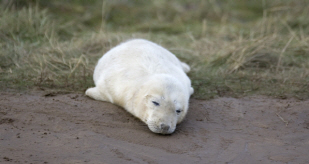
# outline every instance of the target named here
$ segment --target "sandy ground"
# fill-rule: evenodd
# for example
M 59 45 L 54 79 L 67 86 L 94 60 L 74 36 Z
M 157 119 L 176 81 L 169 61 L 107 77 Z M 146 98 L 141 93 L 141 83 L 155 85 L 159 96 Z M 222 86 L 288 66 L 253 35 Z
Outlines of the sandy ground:
M 152 133 L 142 122 L 127 113 L 123 109 L 112 104 L 93 100 L 81 94 L 64 94 L 40 92 L 36 91 L 28 93 L 0 92 L 0 163 L 52 164 L 107 163 L 200 163 L 211 163 L 234 164 L 246 163 L 251 164 L 266 164 L 270 163 L 279 164 L 307 164 L 309 160 L 309 100 L 301 101 L 294 99 L 281 100 L 258 96 L 238 99 L 232 98 L 222 98 L 206 101 L 191 99 L 189 112 L 184 122 L 179 125 L 175 133 L 171 135 L 160 135 Z

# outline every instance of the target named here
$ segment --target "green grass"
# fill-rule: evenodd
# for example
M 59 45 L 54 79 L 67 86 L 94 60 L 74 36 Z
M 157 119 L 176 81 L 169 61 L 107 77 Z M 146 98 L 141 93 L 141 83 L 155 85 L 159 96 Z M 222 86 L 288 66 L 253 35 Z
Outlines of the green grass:
M 144 38 L 160 44 L 168 49 L 183 61 L 188 63 L 193 68 L 189 75 L 195 90 L 194 98 L 214 98 L 220 96 L 231 96 L 235 97 L 258 94 L 284 98 L 289 97 L 295 97 L 301 99 L 309 98 L 309 21 L 307 17 L 309 13 L 309 2 L 305 1 L 280 0 L 266 1 L 253 1 L 237 0 L 233 1 L 215 0 L 202 1 L 176 0 L 165 1 L 161 0 L 144 1 L 140 0 L 126 1 L 107 1 L 95 0 L 91 1 L 73 0 L 62 1 L 58 0 L 52 1 L 42 0 L 38 1 L 17 0 L 0 2 L 0 84 L 2 91 L 8 88 L 19 89 L 28 89 L 39 88 L 47 90 L 56 90 L 82 92 L 88 87 L 93 86 L 92 75 L 95 64 L 102 55 L 112 47 L 130 38 Z

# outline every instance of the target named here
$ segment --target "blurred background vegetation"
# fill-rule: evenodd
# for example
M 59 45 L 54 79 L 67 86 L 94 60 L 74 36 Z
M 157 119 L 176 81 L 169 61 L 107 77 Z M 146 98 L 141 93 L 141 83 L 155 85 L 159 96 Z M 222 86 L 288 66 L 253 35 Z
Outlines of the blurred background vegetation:
M 283 98 L 294 97 L 301 99 L 309 98 L 309 1 L 305 0 L 269 0 L 231 0 L 151 0 L 147 1 L 139 0 L 115 0 L 111 1 L 101 0 L 52 0 L 0 0 L 0 85 L 2 90 L 11 89 L 34 89 L 82 92 L 88 87 L 93 86 L 92 75 L 94 67 L 98 59 L 108 50 L 119 43 L 132 38 L 144 38 L 160 44 L 172 52 L 183 61 L 188 63 L 192 69 L 189 75 L 195 90 L 194 98 L 214 98 L 220 96 L 231 96 L 236 97 L 254 94 L 259 94 Z

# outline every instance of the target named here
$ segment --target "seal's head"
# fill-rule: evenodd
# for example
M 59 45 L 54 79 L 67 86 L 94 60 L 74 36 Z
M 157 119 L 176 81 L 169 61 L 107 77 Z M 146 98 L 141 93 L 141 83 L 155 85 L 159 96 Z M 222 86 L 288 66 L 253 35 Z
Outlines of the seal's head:
M 143 97 L 142 103 L 143 109 L 142 108 L 143 114 L 142 119 L 148 126 L 151 131 L 155 133 L 170 134 L 174 132 L 177 124 L 181 122 L 184 118 L 188 110 L 189 92 L 184 89 L 177 81 L 169 79 L 170 78 L 165 78 L 158 81 L 157 80 L 153 81 L 153 82 L 157 81 L 157 83 L 154 83 L 147 88 L 147 93 Z
M 174 132 L 176 128 L 176 125 L 182 121 L 185 116 L 187 112 L 187 107 L 181 98 L 180 94 L 179 97 L 174 97 L 166 95 L 150 95 L 147 99 L 147 112 L 148 116 L 147 117 L 146 122 L 150 130 L 155 133 L 168 134 L 170 134 Z

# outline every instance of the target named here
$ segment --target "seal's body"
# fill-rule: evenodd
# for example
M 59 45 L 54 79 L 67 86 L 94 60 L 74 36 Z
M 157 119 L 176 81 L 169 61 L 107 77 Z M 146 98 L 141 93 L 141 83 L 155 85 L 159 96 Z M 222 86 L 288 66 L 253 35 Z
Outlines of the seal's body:
M 188 65 L 179 61 L 172 53 L 160 46 L 152 42 L 141 39 L 135 39 L 123 43 L 113 48 L 100 58 L 95 68 L 93 77 L 95 84 L 95 88 L 90 88 L 86 91 L 86 95 L 97 100 L 110 102 L 121 106 L 129 112 L 147 124 L 150 130 L 156 133 L 169 134 L 174 132 L 176 125 L 183 120 L 188 110 L 189 96 L 194 93 L 190 80 L 186 74 L 191 69 Z

